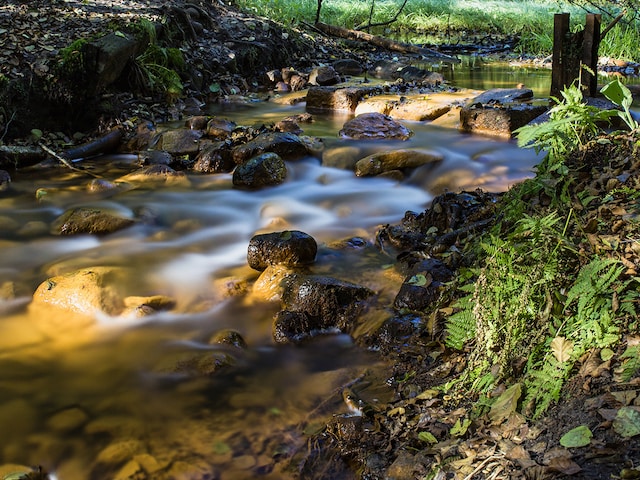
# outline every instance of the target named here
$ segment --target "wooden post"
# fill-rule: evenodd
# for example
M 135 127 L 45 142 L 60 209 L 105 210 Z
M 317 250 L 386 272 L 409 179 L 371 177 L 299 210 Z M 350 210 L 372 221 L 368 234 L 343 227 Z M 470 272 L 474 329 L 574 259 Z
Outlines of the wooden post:
M 554 14 L 554 32 L 552 62 L 552 79 L 550 95 L 559 99 L 560 94 L 567 82 L 567 44 L 569 40 L 570 13 Z
M 583 90 L 586 95 L 594 98 L 597 94 L 597 73 L 598 51 L 600 40 L 601 18 L 601 14 L 587 14 L 586 19 L 583 43 L 582 60 L 583 65 L 589 67 L 593 74 L 587 70 L 583 70 L 582 75 L 582 80 Z

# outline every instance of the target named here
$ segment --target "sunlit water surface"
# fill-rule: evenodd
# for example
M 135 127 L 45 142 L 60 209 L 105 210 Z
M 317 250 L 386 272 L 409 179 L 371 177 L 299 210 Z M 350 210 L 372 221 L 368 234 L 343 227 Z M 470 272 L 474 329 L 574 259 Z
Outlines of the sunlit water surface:
M 302 347 L 276 347 L 271 340 L 271 320 L 280 305 L 226 297 L 216 289 L 220 279 L 251 276 L 245 262 L 247 245 L 254 233 L 286 229 L 304 230 L 317 240 L 321 249 L 315 270 L 385 290 L 384 280 L 361 271 L 379 271 L 388 260 L 372 246 L 344 254 L 328 248 L 333 242 L 356 236 L 373 243 L 376 226 L 398 222 L 407 210 L 422 211 L 436 194 L 449 190 L 473 189 L 502 190 L 529 175 L 537 159 L 532 151 L 518 149 L 513 142 L 465 135 L 425 124 L 405 122 L 416 134 L 407 143 L 377 143 L 379 149 L 426 147 L 443 153 L 445 161 L 418 169 L 403 182 L 379 178 L 358 178 L 351 172 L 324 167 L 316 157 L 288 163 L 289 177 L 283 185 L 252 192 L 233 189 L 230 175 L 188 175 L 189 185 L 141 187 L 107 198 L 85 192 L 89 176 L 64 169 L 39 173 L 13 172 L 12 192 L 0 198 L 0 285 L 16 287 L 18 298 L 0 301 L 0 463 L 39 465 L 56 472 L 58 478 L 71 480 L 125 478 L 128 471 L 156 469 L 151 478 L 198 478 L 251 478 L 268 473 L 274 458 L 290 456 L 296 448 L 305 448 L 302 430 L 320 416 L 344 412 L 336 391 L 368 372 L 384 376 L 371 353 L 358 350 L 342 335 Z M 125 288 L 132 295 L 169 295 L 177 300 L 176 312 L 125 321 L 99 314 L 92 324 L 78 323 L 68 314 L 29 307 L 31 293 L 50 276 L 100 264 L 133 267 Z M 108 236 L 59 237 L 48 234 L 52 222 L 70 206 L 105 205 L 131 215 L 153 219 Z M 204 352 L 219 353 L 221 348 L 208 345 L 209 336 L 226 327 L 240 331 L 250 345 L 245 352 L 230 352 L 238 365 L 228 373 L 194 378 L 171 371 L 178 361 Z M 304 106 L 287 107 L 262 103 L 222 112 L 242 125 L 269 122 L 303 111 Z M 135 168 L 135 156 L 85 159 L 93 174 L 113 180 Z M 357 144 L 337 140 L 336 133 L 346 118 L 320 116 L 304 133 L 324 138 L 328 148 Z M 290 478 L 286 471 L 275 469 L 268 478 Z M 49 189 L 45 199 L 37 202 L 35 193 L 38 188 Z

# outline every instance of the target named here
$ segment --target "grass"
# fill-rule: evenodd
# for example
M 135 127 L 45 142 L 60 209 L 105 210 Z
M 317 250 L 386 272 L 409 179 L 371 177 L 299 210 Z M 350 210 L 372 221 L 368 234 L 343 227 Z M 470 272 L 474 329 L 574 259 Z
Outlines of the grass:
M 518 36 L 517 52 L 540 56 L 551 54 L 553 33 L 553 14 L 567 11 L 572 14 L 573 31 L 580 29 L 584 21 L 584 10 L 567 2 L 552 0 L 413 0 L 407 3 L 402 13 L 393 24 L 375 29 L 372 33 L 381 34 L 404 41 L 419 44 L 426 43 L 433 44 L 464 42 L 473 37 L 477 38 L 490 35 Z M 241 8 L 263 16 L 279 20 L 284 24 L 294 26 L 303 22 L 314 23 L 318 0 L 301 0 L 294 2 L 287 0 L 237 0 L 236 4 Z M 371 1 L 332 0 L 323 3 L 320 21 L 350 28 L 354 28 L 367 22 L 369 18 Z M 640 25 L 618 25 L 604 38 L 600 55 L 640 62 L 640 52 L 637 47 L 637 35 Z M 372 23 L 387 21 L 393 17 L 402 4 L 402 0 L 376 0 Z M 609 18 L 603 16 L 603 25 L 609 24 Z

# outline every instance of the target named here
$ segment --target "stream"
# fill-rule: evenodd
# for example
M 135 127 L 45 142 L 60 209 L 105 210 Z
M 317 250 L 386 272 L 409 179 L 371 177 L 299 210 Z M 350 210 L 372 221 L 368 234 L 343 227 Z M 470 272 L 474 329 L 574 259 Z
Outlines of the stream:
M 402 182 L 383 178 L 357 178 L 352 172 L 324 167 L 316 157 L 288 163 L 289 175 L 285 184 L 251 192 L 234 189 L 229 174 L 204 175 L 188 174 L 186 184 L 129 190 L 107 198 L 87 193 L 85 186 L 92 177 L 64 168 L 12 173 L 12 190 L 0 197 L 0 400 L 0 476 L 12 470 L 6 464 L 41 465 L 61 480 L 91 480 L 137 478 L 223 479 L 295 477 L 286 467 L 273 467 L 277 460 L 306 450 L 304 434 L 324 417 L 347 411 L 336 391 L 365 375 L 384 381 L 385 365 L 379 364 L 374 352 L 361 351 L 344 335 L 323 338 L 302 347 L 276 346 L 271 338 L 271 322 L 280 305 L 241 296 L 227 297 L 219 289 L 229 278 L 256 278 L 246 264 L 247 243 L 255 233 L 295 228 L 313 236 L 320 246 L 316 271 L 367 285 L 393 298 L 394 292 L 383 276 L 369 275 L 389 260 L 373 246 L 377 226 L 400 221 L 406 210 L 423 211 L 434 196 L 447 190 L 487 189 L 500 192 L 528 176 L 539 159 L 533 151 L 519 149 L 514 142 L 468 135 L 426 123 L 402 122 L 416 133 L 401 148 L 427 147 L 445 155 L 439 165 L 420 168 Z M 123 319 L 100 315 L 88 324 L 55 311 L 30 308 L 30 296 L 40 284 L 53 275 L 101 265 L 129 266 L 132 272 L 123 285 L 131 295 L 166 295 L 176 300 L 177 309 L 141 319 Z M 142 212 L 155 219 L 103 237 L 87 236 L 62 237 L 49 234 L 52 223 L 68 208 L 83 205 L 104 205 L 133 216 Z M 304 111 L 304 105 L 286 106 L 264 102 L 216 111 L 242 125 L 270 122 Z M 209 376 L 186 375 L 171 368 L 185 359 L 207 353 L 232 357 L 234 368 Z M 121 155 L 83 160 L 92 173 L 112 181 L 135 169 L 136 156 Z M 316 122 L 305 127 L 305 134 L 324 138 L 327 149 L 358 145 L 336 138 L 345 117 L 315 115 Z M 208 343 L 212 335 L 228 327 L 240 332 L 249 346 L 242 351 Z M 359 248 L 335 250 L 332 245 L 354 237 Z M 398 149 L 398 142 L 380 142 L 377 149 Z M 548 77 L 536 72 L 526 82 L 528 86 L 540 76 L 548 83 Z M 384 399 L 384 387 L 370 394 Z M 487 88 L 464 81 L 465 87 Z M 38 188 L 48 194 L 36 198 Z

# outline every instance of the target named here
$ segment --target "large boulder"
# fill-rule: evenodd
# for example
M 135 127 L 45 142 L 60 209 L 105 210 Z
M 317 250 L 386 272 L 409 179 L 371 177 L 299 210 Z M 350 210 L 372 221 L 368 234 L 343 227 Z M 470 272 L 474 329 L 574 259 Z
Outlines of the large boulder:
M 232 157 L 230 145 L 228 141 L 222 141 L 214 142 L 208 141 L 202 143 L 200 150 L 197 155 L 192 169 L 197 172 L 204 173 L 227 173 L 232 171 L 236 165 Z
M 533 98 L 533 90 L 523 88 L 521 89 L 495 89 L 485 92 L 471 100 L 460 110 L 460 128 L 462 132 L 475 133 L 510 138 L 515 130 L 527 124 L 547 111 L 547 106 L 525 102 Z
M 282 296 L 283 310 L 277 314 L 273 326 L 273 336 L 275 341 L 279 343 L 297 343 L 318 335 L 341 332 L 350 333 L 355 329 L 357 318 L 363 309 L 363 302 L 374 295 L 373 291 L 363 286 L 330 277 L 310 275 L 306 276 L 292 277 L 285 287 Z
M 405 126 L 394 120 L 389 116 L 374 112 L 359 115 L 345 123 L 339 133 L 340 137 L 361 140 L 406 140 L 412 136 L 413 132 Z
M 268 152 L 256 156 L 250 159 L 246 162 L 237 166 L 233 173 L 232 181 L 234 186 L 243 188 L 254 189 L 281 184 L 286 179 L 287 173 L 286 165 L 283 159 L 275 153 Z
M 317 252 L 317 244 L 313 237 L 303 232 L 294 230 L 256 235 L 249 242 L 247 258 L 250 267 L 260 271 L 265 270 L 268 266 L 279 265 L 290 267 L 299 267 L 314 263 Z

